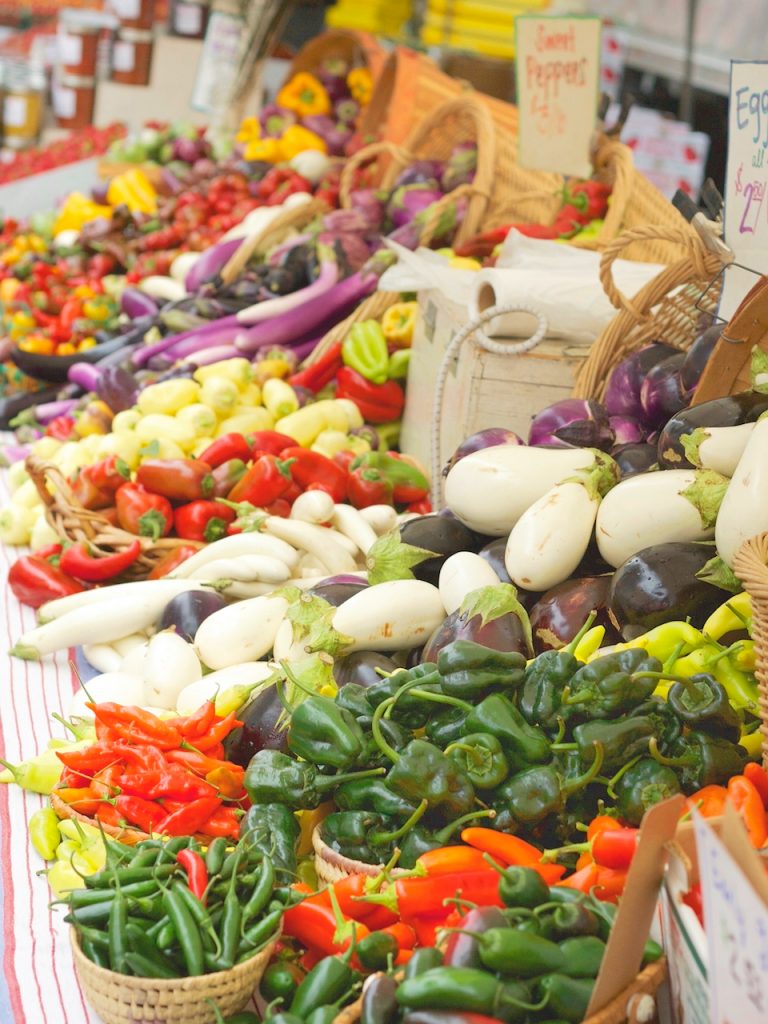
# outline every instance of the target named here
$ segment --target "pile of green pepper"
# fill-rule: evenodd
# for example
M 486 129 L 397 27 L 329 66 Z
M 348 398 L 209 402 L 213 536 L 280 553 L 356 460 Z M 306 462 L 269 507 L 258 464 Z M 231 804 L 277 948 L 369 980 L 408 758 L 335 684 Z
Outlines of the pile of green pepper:
M 65 921 L 74 925 L 83 953 L 96 964 L 120 973 L 152 978 L 181 978 L 228 969 L 254 956 L 279 934 L 284 909 L 298 898 L 292 889 L 276 887 L 273 861 L 242 838 L 235 848 L 223 838 L 213 840 L 204 855 L 192 837 L 178 837 L 165 841 L 149 839 L 133 847 L 107 840 L 107 863 L 103 871 L 85 878 L 85 888 L 71 890 L 62 901 L 69 906 Z
M 438 661 L 396 671 L 370 686 L 347 682 L 334 697 L 311 696 L 294 712 L 287 734 L 288 753 L 264 749 L 251 758 L 244 785 L 253 803 L 274 816 L 277 805 L 291 811 L 314 808 L 332 798 L 338 808 L 322 822 L 322 839 L 342 855 L 370 863 L 386 863 L 398 847 L 401 867 L 412 867 L 422 853 L 445 844 L 466 821 L 480 817 L 504 832 L 523 833 L 542 847 L 575 841 L 579 825 L 609 805 L 629 824 L 638 824 L 648 806 L 678 792 L 690 793 L 742 772 L 748 753 L 738 742 L 741 721 L 721 683 L 707 673 L 677 680 L 662 673 L 662 663 L 641 649 L 623 649 L 582 665 L 569 649 L 545 652 L 529 663 L 519 654 L 501 652 L 459 639 L 441 650 Z M 667 700 L 653 694 L 662 676 L 673 682 Z

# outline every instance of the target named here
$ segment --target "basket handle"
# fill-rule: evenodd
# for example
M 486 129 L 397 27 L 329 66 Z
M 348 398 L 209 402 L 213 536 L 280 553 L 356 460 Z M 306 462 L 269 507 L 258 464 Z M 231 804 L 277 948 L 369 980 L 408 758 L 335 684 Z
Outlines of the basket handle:
M 382 154 L 389 154 L 395 162 L 404 166 L 409 162 L 410 156 L 406 150 L 386 140 L 363 147 L 346 161 L 340 178 L 339 199 L 341 207 L 346 209 L 350 208 L 350 195 L 353 190 L 356 171 L 365 164 L 373 161 Z
M 768 768 L 768 533 L 762 533 L 745 541 L 734 556 L 733 569 L 752 600 L 753 622 L 752 630 L 755 643 L 756 661 L 755 675 L 758 683 L 762 741 L 763 766 Z
M 222 269 L 220 276 L 225 285 L 231 284 L 242 272 L 250 259 L 271 235 L 297 226 L 302 223 L 308 223 L 317 215 L 327 211 L 327 206 L 322 200 L 312 199 L 301 205 L 290 207 L 279 214 L 264 227 L 257 231 L 244 237 L 240 245 L 235 251 Z

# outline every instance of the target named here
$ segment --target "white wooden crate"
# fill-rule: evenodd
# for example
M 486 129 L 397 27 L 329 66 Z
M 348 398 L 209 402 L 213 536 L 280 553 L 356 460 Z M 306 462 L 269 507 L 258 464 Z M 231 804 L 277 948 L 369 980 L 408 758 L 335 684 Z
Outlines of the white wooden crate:
M 578 369 L 590 348 L 567 342 L 545 339 L 531 352 L 520 355 L 495 355 L 480 349 L 470 339 L 464 343 L 448 374 L 442 410 L 441 463 L 445 463 L 455 449 L 468 435 L 485 428 L 498 426 L 513 430 L 526 439 L 532 417 L 545 406 L 570 396 Z M 407 401 L 401 437 L 401 448 L 428 466 L 431 458 L 430 441 L 436 379 L 444 353 L 456 333 L 468 322 L 467 308 L 449 300 L 438 290 L 419 292 L 419 316 L 414 334 L 408 380 Z

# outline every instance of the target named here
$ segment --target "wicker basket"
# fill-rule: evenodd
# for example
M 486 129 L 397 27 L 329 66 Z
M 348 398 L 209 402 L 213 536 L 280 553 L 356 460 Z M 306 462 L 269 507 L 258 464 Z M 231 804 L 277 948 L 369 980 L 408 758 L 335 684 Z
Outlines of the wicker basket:
M 59 537 L 74 543 L 85 541 L 96 555 L 111 555 L 126 549 L 138 539 L 142 549 L 141 555 L 125 573 L 125 578 L 133 580 L 145 578 L 160 561 L 171 551 L 184 544 L 202 547 L 199 543 L 171 537 L 155 540 L 145 537 L 139 537 L 115 526 L 100 512 L 86 509 L 77 501 L 67 480 L 58 468 L 29 456 L 25 464 L 29 477 L 34 483 L 45 507 L 46 518 Z
M 495 188 L 496 166 L 496 132 L 490 112 L 473 97 L 468 96 L 447 101 L 422 119 L 402 146 L 386 141 L 375 143 L 362 149 L 347 161 L 341 178 L 340 201 L 342 206 L 348 207 L 358 168 L 376 163 L 375 179 L 380 187 L 390 189 L 400 172 L 416 159 L 446 159 L 458 142 L 475 142 L 478 150 L 477 168 L 472 184 L 459 187 L 434 204 L 436 214 L 461 195 L 468 196 L 468 205 L 456 237 L 459 241 L 471 236 L 481 229 Z M 440 217 L 436 215 L 433 220 L 433 231 Z
M 315 73 L 326 60 L 343 59 L 348 65 L 358 67 L 367 66 L 374 79 L 380 74 L 386 58 L 386 52 L 374 36 L 366 32 L 341 29 L 330 29 L 312 39 L 300 49 L 292 61 L 286 78 L 286 82 L 299 72 Z
M 768 769 L 768 533 L 762 533 L 744 542 L 734 557 L 733 570 L 743 584 L 745 589 L 752 599 L 752 633 L 755 643 L 756 663 L 755 674 L 758 685 L 761 724 L 763 764 Z
M 317 875 L 320 881 L 330 884 L 350 875 L 361 874 L 374 878 L 380 874 L 385 865 L 379 864 L 372 864 L 351 859 L 336 852 L 323 841 L 321 834 L 321 826 L 317 825 L 312 831 L 312 844 L 315 854 L 314 862 Z M 396 877 L 405 872 L 394 867 L 389 873 L 392 877 Z
M 258 984 L 275 948 L 274 941 L 251 959 L 229 970 L 193 977 L 169 980 L 128 976 L 99 967 L 87 958 L 81 950 L 76 931 L 71 928 L 70 937 L 76 973 L 86 999 L 106 1024 L 212 1024 L 217 1018 L 209 1000 L 216 1004 L 223 1015 L 228 1016 L 240 1011 L 246 1006 Z
M 98 827 L 107 835 L 128 846 L 134 846 L 141 842 L 153 838 L 157 838 L 157 833 L 154 837 L 142 831 L 128 826 L 118 827 L 99 822 Z M 96 828 L 94 819 L 75 811 L 56 794 L 55 790 L 50 793 L 51 806 L 60 819 L 71 819 Z M 196 833 L 193 837 L 205 847 L 210 843 L 212 838 L 202 833 Z
M 707 250 L 696 234 L 685 226 L 681 228 L 638 227 L 621 235 L 605 247 L 600 264 L 600 278 L 607 296 L 618 312 L 594 343 L 577 376 L 574 394 L 578 397 L 602 400 L 611 371 L 624 357 L 654 340 L 660 340 L 683 351 L 689 347 L 699 330 L 702 315 L 714 312 L 719 290 L 709 286 L 722 268 L 721 259 Z M 618 291 L 612 277 L 612 263 L 629 246 L 664 243 L 680 248 L 686 255 L 668 266 L 639 291 L 631 300 Z

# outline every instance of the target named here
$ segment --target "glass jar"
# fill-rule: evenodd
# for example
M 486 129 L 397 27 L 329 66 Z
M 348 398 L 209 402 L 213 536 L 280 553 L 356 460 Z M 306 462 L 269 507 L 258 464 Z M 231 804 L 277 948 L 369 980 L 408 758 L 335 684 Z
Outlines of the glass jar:
M 53 105 L 57 126 L 66 129 L 78 129 L 92 124 L 94 111 L 96 82 L 95 77 L 72 76 L 64 75 L 54 84 L 53 93 Z
M 123 29 L 117 33 L 112 52 L 112 71 L 111 80 L 116 83 L 139 86 L 144 86 L 149 83 L 154 39 L 153 32 Z
M 145 31 L 152 28 L 155 20 L 155 14 L 156 0 L 109 0 L 109 7 L 118 18 L 123 29 L 141 30 Z
M 4 144 L 11 149 L 23 149 L 33 145 L 38 141 L 42 126 L 46 82 L 44 70 L 37 65 L 16 62 L 6 66 L 2 113 Z

